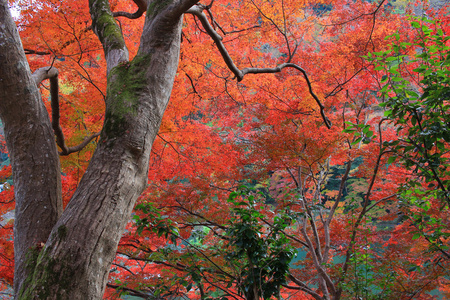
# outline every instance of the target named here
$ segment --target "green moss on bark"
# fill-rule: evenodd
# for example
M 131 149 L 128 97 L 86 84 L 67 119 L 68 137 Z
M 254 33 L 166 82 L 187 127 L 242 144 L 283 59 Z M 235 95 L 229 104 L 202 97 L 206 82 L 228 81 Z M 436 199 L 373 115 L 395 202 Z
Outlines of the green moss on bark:
M 148 93 L 146 77 L 146 73 L 151 60 L 151 55 L 144 55 L 142 56 L 136 56 L 133 61 L 120 64 L 111 70 L 108 80 L 107 95 L 107 108 L 102 136 L 105 138 L 114 138 L 124 134 L 127 129 L 129 118 L 137 114 L 139 107 L 139 96 L 143 93 Z
M 22 289 L 19 293 L 19 299 L 23 300 L 42 299 L 54 299 L 55 296 L 59 300 L 67 299 L 67 293 L 70 291 L 73 278 L 75 272 L 66 264 L 50 257 L 49 252 L 45 248 L 41 250 L 34 246 L 27 255 L 27 266 L 31 271 L 24 283 Z M 55 295 L 54 288 L 59 287 Z
M 67 228 L 65 225 L 60 225 L 62 226 L 59 226 L 57 230 L 58 234 L 58 238 L 61 240 L 64 240 L 66 238 L 68 229 Z
M 171 0 L 153 0 L 149 5 L 147 11 L 147 15 L 154 17 L 155 16 L 171 3 Z
M 30 286 L 33 280 L 34 269 L 35 269 L 38 259 L 39 255 L 41 251 L 40 247 L 36 246 L 34 246 L 30 248 L 26 254 L 26 258 L 25 267 L 27 270 L 27 274 L 29 274 L 29 276 L 24 280 L 21 291 L 20 290 L 19 295 L 23 294 L 26 288 Z M 19 298 L 22 299 L 22 297 Z
M 89 0 L 90 12 L 93 17 L 93 27 L 96 31 L 102 44 L 110 50 L 115 49 L 121 49 L 125 48 L 125 44 L 122 33 L 110 11 L 109 2 L 105 0 Z
M 102 44 L 106 45 L 110 49 L 121 49 L 125 48 L 125 43 L 123 39 L 122 33 L 119 27 L 116 23 L 112 15 L 105 13 L 99 17 L 97 22 L 100 26 L 99 30 L 102 30 L 101 40 Z

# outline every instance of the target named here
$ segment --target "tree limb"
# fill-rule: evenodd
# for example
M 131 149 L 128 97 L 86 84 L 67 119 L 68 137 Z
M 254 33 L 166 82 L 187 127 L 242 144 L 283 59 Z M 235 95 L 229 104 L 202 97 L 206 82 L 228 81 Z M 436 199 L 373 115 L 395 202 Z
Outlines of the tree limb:
M 245 68 L 240 70 L 235 64 L 222 41 L 222 38 L 212 26 L 203 12 L 205 8 L 200 5 L 195 5 L 185 12 L 197 16 L 207 33 L 212 38 L 225 62 L 227 66 L 234 74 L 238 81 L 242 81 L 246 74 L 275 73 L 279 73 L 285 68 L 294 68 L 302 73 L 307 83 L 310 95 L 311 95 L 319 106 L 321 115 L 327 128 L 331 128 L 332 125 L 329 119 L 325 116 L 324 107 L 316 94 L 313 92 L 311 82 L 305 70 L 296 64 L 292 63 L 284 63 L 272 68 Z
M 324 229 L 325 241 L 325 247 L 323 255 L 324 262 L 328 261 L 330 249 L 330 233 L 329 228 L 333 217 L 336 210 L 340 203 L 348 176 L 351 169 L 352 161 L 350 160 L 347 164 L 345 172 L 343 176 L 342 177 L 339 189 L 339 191 L 334 204 L 330 210 L 329 214 L 323 225 Z
M 107 74 L 109 74 L 110 70 L 121 62 L 125 62 L 129 60 L 129 54 L 120 28 L 116 22 L 110 9 L 109 1 L 104 1 L 94 0 L 89 2 L 90 11 L 92 20 L 92 28 L 94 32 L 98 37 L 103 47 L 103 48 L 107 63 Z
M 344 278 L 347 273 L 349 265 L 351 255 L 353 254 L 353 246 L 354 246 L 357 234 L 357 230 L 367 212 L 368 207 L 369 209 L 370 198 L 375 181 L 377 177 L 380 164 L 382 156 L 390 151 L 383 150 L 383 142 L 381 132 L 381 123 L 387 119 L 383 119 L 378 123 L 379 131 L 379 153 L 377 157 L 374 169 L 365 195 L 362 209 L 358 216 L 356 221 L 353 227 L 351 234 L 350 242 L 345 256 L 345 260 L 342 267 L 342 272 L 340 277 L 338 280 L 338 287 L 337 295 L 340 296 L 342 292 L 342 288 L 340 284 L 344 279 Z
M 32 54 L 41 55 L 47 55 L 51 54 L 51 52 L 45 51 L 34 50 L 32 49 L 24 48 L 24 51 L 26 55 Z
M 303 222 L 303 226 L 301 228 L 301 232 L 307 244 L 315 267 L 318 273 L 320 279 L 324 280 L 318 282 L 321 287 L 322 291 L 325 296 L 329 292 L 327 288 L 329 288 L 334 297 L 336 294 L 336 289 L 331 279 L 322 266 L 317 254 L 314 246 L 312 242 L 307 233 L 306 226 L 307 222 L 305 217 Z M 304 202 L 304 208 L 306 205 Z
M 153 292 L 149 291 L 147 292 L 149 293 L 145 293 L 141 291 L 127 287 L 108 283 L 107 286 L 108 287 L 116 290 L 119 291 L 127 292 L 130 295 L 135 297 L 139 297 L 145 299 L 154 299 L 156 300 L 160 299 L 164 299 L 162 298 L 153 296 Z
M 113 17 L 125 17 L 129 19 L 137 19 L 141 17 L 143 15 L 144 11 L 139 8 L 136 12 L 132 13 L 126 12 L 121 11 L 115 12 L 112 13 Z
M 138 10 L 134 13 L 130 13 L 121 11 L 117 12 L 113 12 L 113 17 L 125 17 L 131 19 L 135 19 L 140 18 L 147 9 L 147 4 L 146 0 L 133 0 L 134 3 L 138 6 Z
M 84 139 L 79 145 L 71 147 L 68 147 L 66 152 L 60 152 L 58 153 L 62 156 L 66 156 L 72 153 L 80 151 L 85 147 L 93 140 L 97 137 L 100 136 L 101 132 L 98 132 L 91 135 L 84 138 Z
M 291 281 L 298 285 L 298 287 L 295 287 L 287 285 L 282 285 L 285 287 L 289 289 L 298 289 L 303 291 L 309 294 L 317 300 L 322 300 L 323 298 L 318 294 L 309 288 L 308 287 L 307 285 L 296 278 L 291 274 L 289 274 L 288 277 Z
M 62 129 L 60 125 L 60 118 L 59 97 L 58 70 L 53 67 L 45 67 L 38 69 L 33 73 L 32 77 L 38 87 L 43 80 L 50 79 L 50 93 L 52 113 L 52 126 L 54 133 L 56 137 L 56 144 L 61 148 L 61 152 L 58 154 L 65 156 L 70 154 L 81 150 L 95 138 L 100 135 L 100 132 L 93 134 L 90 136 L 85 138 L 82 143 L 76 146 L 71 147 L 67 147 Z
M 371 15 L 375 16 L 375 15 L 380 9 L 386 0 L 382 0 L 377 6 L 375 10 L 369 13 L 360 14 L 359 16 L 349 19 L 349 20 L 338 23 L 327 24 L 323 24 L 323 26 L 341 26 L 347 24 L 347 23 L 355 21 L 366 16 L 370 16 Z

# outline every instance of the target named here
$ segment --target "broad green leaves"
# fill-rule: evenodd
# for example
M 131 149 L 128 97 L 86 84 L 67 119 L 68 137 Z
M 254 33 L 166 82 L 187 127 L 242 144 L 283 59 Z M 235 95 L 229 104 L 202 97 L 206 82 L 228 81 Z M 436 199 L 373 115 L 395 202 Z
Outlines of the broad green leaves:
M 232 192 L 228 200 L 235 206 L 232 209 L 235 215 L 231 219 L 227 234 L 230 238 L 230 250 L 227 254 L 228 259 L 236 261 L 241 261 L 242 265 L 241 274 L 242 281 L 241 289 L 247 299 L 258 299 L 261 297 L 265 299 L 269 299 L 273 296 L 279 297 L 281 285 L 286 283 L 286 277 L 289 271 L 289 265 L 292 259 L 295 257 L 296 251 L 291 245 L 283 230 L 290 225 L 291 219 L 286 215 L 275 217 L 271 226 L 263 223 L 264 215 L 260 212 L 258 202 L 265 200 L 245 186 L 241 186 L 236 192 Z
M 403 209 L 407 211 L 411 222 L 416 230 L 413 240 L 423 237 L 428 241 L 431 249 L 440 251 L 449 258 L 448 248 L 443 241 L 448 240 L 449 234 L 445 229 L 444 222 L 438 217 L 432 217 L 432 203 L 438 201 L 439 210 L 447 209 L 450 204 L 450 169 L 448 152 L 450 139 L 450 115 L 448 114 L 450 97 L 450 36 L 445 34 L 441 25 L 438 21 L 423 19 L 413 19 L 411 23 L 412 27 L 417 29 L 418 37 L 414 43 L 406 43 L 401 41 L 399 35 L 387 37 L 392 40 L 391 48 L 384 52 L 375 53 L 368 57 L 376 65 L 375 70 L 384 70 L 385 72 L 381 81 L 384 85 L 380 93 L 385 101 L 379 105 L 386 109 L 384 116 L 390 120 L 395 127 L 398 135 L 398 140 L 384 142 L 384 147 L 395 154 L 388 159 L 388 164 L 393 163 L 397 158 L 411 174 L 401 189 L 402 205 Z M 412 60 L 406 55 L 408 51 L 413 53 Z

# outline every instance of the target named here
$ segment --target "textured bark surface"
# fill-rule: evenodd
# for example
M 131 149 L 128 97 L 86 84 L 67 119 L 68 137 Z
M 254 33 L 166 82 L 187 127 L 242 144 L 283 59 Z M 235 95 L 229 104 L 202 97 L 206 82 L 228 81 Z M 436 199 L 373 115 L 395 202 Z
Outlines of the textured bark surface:
M 30 71 L 17 30 L 9 12 L 6 0 L 0 0 L 0 117 L 4 123 L 6 142 L 12 163 L 16 202 L 14 231 L 15 265 L 15 290 L 20 290 L 24 279 L 29 275 L 30 269 L 26 267 L 27 261 L 27 255 L 41 247 L 47 240 L 50 232 L 62 211 L 60 172 L 59 159 L 48 114 L 41 99 L 40 94 Z
M 17 204 L 15 229 L 16 255 L 15 292 L 17 299 L 101 299 L 105 288 L 111 263 L 115 256 L 117 246 L 136 200 L 146 186 L 150 151 L 169 100 L 178 64 L 183 13 L 197 1 L 149 1 L 144 30 L 138 54 L 132 61 L 128 62 L 128 52 L 120 30 L 112 15 L 107 0 L 89 0 L 93 23 L 92 27 L 102 43 L 107 61 L 107 73 L 108 77 L 105 121 L 98 145 L 89 166 L 69 204 L 61 215 L 60 170 L 55 141 L 48 116 L 30 72 L 14 23 L 7 13 L 7 0 L 0 0 L 0 76 L 0 115 L 5 125 L 7 144 L 12 160 Z
M 77 190 L 54 229 L 37 265 L 35 275 L 32 281 L 34 293 L 49 300 L 61 296 L 65 299 L 100 299 L 104 291 L 111 263 L 115 255 L 117 246 L 136 199 L 145 187 L 148 169 L 148 162 L 152 144 L 158 130 L 169 97 L 178 59 L 179 39 L 177 38 L 170 43 L 168 49 L 155 50 L 151 57 L 143 58 L 150 60 L 148 68 L 146 63 L 138 67 L 153 70 L 146 72 L 146 86 L 142 87 L 137 94 L 132 93 L 135 99 L 119 99 L 113 95 L 113 86 L 122 82 L 121 76 L 129 76 L 125 74 L 115 75 L 113 70 L 110 79 L 107 98 L 107 117 L 100 141 L 89 166 Z M 129 101 L 135 101 L 133 107 L 127 108 L 121 107 L 114 101 Z M 175 30 L 181 30 L 181 21 Z M 23 298 L 30 298 L 26 293 Z M 116 68 L 126 68 L 126 66 L 120 66 Z M 139 72 L 134 68 L 128 69 Z

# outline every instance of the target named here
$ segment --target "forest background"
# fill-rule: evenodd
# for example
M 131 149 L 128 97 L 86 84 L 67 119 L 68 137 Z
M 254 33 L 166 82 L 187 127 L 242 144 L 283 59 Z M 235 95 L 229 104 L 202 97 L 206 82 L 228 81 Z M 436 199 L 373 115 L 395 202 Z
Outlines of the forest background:
M 144 191 L 140 196 L 122 238 L 110 271 L 104 299 L 440 299 L 450 297 L 449 251 L 449 172 L 448 151 L 449 133 L 448 100 L 450 93 L 449 6 L 443 3 L 395 1 L 217 1 L 202 4 L 202 14 L 193 9 L 184 16 L 180 59 L 170 100 L 151 151 L 148 180 Z M 88 1 L 10 1 L 18 10 L 16 21 L 31 71 L 51 65 L 59 71 L 59 109 L 55 108 L 51 84 L 44 81 L 38 84 L 45 104 L 52 117 L 60 155 L 63 204 L 67 205 L 75 191 L 99 142 L 105 116 L 106 66 L 102 46 L 92 30 Z M 14 263 L 14 183 L 6 143 L 1 139 L 0 205 L 0 272 L 2 295 L 6 300 L 13 295 Z M 110 5 L 132 57 L 137 53 L 144 20 L 135 4 L 130 1 L 111 0 Z M 237 70 L 257 70 L 240 78 Z

